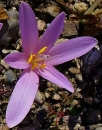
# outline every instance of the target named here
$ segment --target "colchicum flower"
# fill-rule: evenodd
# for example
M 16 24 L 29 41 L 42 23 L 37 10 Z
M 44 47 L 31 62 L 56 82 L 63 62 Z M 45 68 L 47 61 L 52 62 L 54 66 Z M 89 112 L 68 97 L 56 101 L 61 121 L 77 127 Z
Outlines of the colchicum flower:
M 22 44 L 23 52 L 15 52 L 8 55 L 4 59 L 6 63 L 8 63 L 11 67 L 19 69 L 24 69 L 16 85 L 12 94 L 7 108 L 6 115 L 6 121 L 9 128 L 11 128 L 20 123 L 28 113 L 33 102 L 38 88 L 39 82 L 39 75 L 48 80 L 70 91 L 70 92 L 74 92 L 74 90 L 71 84 L 66 77 L 54 68 L 53 66 L 58 65 L 78 57 L 81 56 L 86 53 L 90 50 L 97 44 L 97 40 L 91 37 L 86 36 L 84 37 L 75 38 L 64 42 L 60 44 L 53 46 L 56 40 L 57 40 L 61 33 L 64 26 L 65 13 L 63 12 L 58 15 L 52 22 L 43 35 L 39 39 L 37 24 L 35 16 L 32 10 L 29 6 L 29 5 L 23 2 L 22 2 L 20 6 L 19 15 L 19 21 L 22 40 Z

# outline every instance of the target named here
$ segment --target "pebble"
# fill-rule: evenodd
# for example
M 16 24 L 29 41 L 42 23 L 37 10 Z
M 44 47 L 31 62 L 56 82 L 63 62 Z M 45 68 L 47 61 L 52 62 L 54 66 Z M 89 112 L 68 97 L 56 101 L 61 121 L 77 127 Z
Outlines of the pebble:
M 11 52 L 11 50 L 3 49 L 2 48 L 2 53 L 5 54 L 7 54 Z
M 50 92 L 55 91 L 55 88 L 53 87 L 48 87 L 46 90 Z
M 44 100 L 45 102 L 45 97 L 43 93 L 38 90 L 35 97 L 35 102 L 37 102 L 39 104 L 43 104 Z
M 61 12 L 61 8 L 57 6 L 50 6 L 46 8 L 46 12 L 48 13 L 54 17 L 55 17 Z
M 16 11 L 10 10 L 12 11 L 7 11 L 8 15 L 9 15 L 9 19 L 7 21 L 3 21 L 3 26 L 0 32 L 0 44 L 2 44 L 6 46 L 8 46 L 10 41 L 14 38 L 18 31 L 18 12 Z
M 34 104 L 32 104 L 31 109 L 35 109 L 36 107 L 36 105 Z
M 61 104 L 58 103 L 53 105 L 55 106 L 53 107 L 57 108 L 61 108 Z
M 54 44 L 55 45 L 59 44 L 63 42 L 68 41 L 68 39 L 62 38 L 58 39 L 57 40 Z
M 94 102 L 96 103 L 100 103 L 99 102 L 98 98 L 94 98 Z
M 11 70 L 7 70 L 4 74 L 4 76 L 2 77 L 4 77 L 6 82 L 8 82 L 12 83 L 16 80 L 17 80 L 16 74 Z
M 9 97 L 11 94 L 11 92 L 5 92 L 4 95 L 5 97 Z
M 78 35 L 78 31 L 77 31 L 79 27 L 79 23 L 78 22 L 74 22 L 74 24 L 72 21 L 66 20 L 65 23 L 64 28 L 62 33 L 62 37 L 65 38 L 73 37 Z
M 75 3 L 73 7 L 73 10 L 77 12 L 78 13 L 83 13 L 88 9 L 88 5 L 87 4 L 83 2 L 78 2 L 80 3 Z
M 46 91 L 45 93 L 45 97 L 48 98 L 49 98 L 51 97 L 51 93 Z
M 73 74 L 77 74 L 81 73 L 79 69 L 72 67 L 71 66 L 68 70 L 69 72 Z
M 9 65 L 7 64 L 6 63 L 4 60 L 1 60 L 1 64 L 4 68 L 9 69 Z
M 99 83 L 99 78 L 101 78 L 97 75 L 93 76 L 93 81 L 95 84 L 96 85 L 100 84 Z
M 46 23 L 42 20 L 38 19 L 37 22 L 39 32 L 40 31 L 44 31 L 44 30 L 46 27 Z
M 76 106 L 80 103 L 79 102 L 78 100 L 73 100 L 72 104 L 70 105 Z
M 9 90 L 10 89 L 10 85 L 7 85 L 6 84 L 5 89 Z
M 84 99 L 84 102 L 88 103 L 86 104 L 92 105 L 93 103 L 93 99 L 90 97 L 88 97 Z
M 49 103 L 45 102 L 42 106 L 42 109 L 46 109 L 45 110 L 47 113 L 51 111 L 51 109 L 52 105 L 51 107 Z
M 56 94 L 54 94 L 52 98 L 52 99 L 57 100 L 61 100 L 61 99 L 60 95 Z
M 76 74 L 75 77 L 78 81 L 82 83 L 84 81 L 82 75 L 83 74 Z

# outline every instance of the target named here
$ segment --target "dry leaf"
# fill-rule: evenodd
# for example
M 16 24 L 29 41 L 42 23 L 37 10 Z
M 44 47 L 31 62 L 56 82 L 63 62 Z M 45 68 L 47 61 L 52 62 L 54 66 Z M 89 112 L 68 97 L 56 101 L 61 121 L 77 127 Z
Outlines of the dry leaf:
M 7 20 L 9 17 L 4 8 L 1 3 L 0 6 L 0 21 Z

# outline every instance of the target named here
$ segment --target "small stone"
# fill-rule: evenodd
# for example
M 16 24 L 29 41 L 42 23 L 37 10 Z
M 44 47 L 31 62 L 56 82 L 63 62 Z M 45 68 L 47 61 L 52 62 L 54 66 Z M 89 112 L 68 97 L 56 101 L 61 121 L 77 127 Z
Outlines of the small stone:
M 61 108 L 61 104 L 57 103 L 58 104 L 54 104 L 54 107 L 59 108 Z
M 50 112 L 51 108 L 50 104 L 45 102 L 42 106 L 42 109 L 46 109 L 45 110 L 47 113 Z
M 61 38 L 60 39 L 56 39 L 58 40 L 53 44 L 56 45 L 69 40 L 70 39 Z
M 35 104 L 32 104 L 31 109 L 32 109 L 36 108 Z
M 45 102 L 45 97 L 43 93 L 38 90 L 35 97 L 35 102 L 37 102 L 39 104 L 43 104 L 44 100 Z
M 17 44 L 16 50 L 18 50 L 16 51 L 20 50 L 21 46 L 20 44 Z
M 7 69 L 9 69 L 9 65 L 7 64 L 6 63 L 4 60 L 1 60 L 1 65 Z
M 5 97 L 9 97 L 11 94 L 11 92 L 7 91 L 9 92 L 5 92 L 4 95 Z
M 6 84 L 5 89 L 9 90 L 10 89 L 10 85 L 7 85 Z
M 37 22 L 38 26 L 38 30 L 40 31 L 44 31 L 45 27 L 46 29 L 46 24 L 43 20 L 39 20 L 39 18 Z
M 83 13 L 88 9 L 88 5 L 87 4 L 83 2 L 78 2 L 80 3 L 75 3 L 73 7 L 74 7 L 73 10 L 79 13 Z
M 95 75 L 94 77 L 93 75 L 93 80 L 96 86 L 97 85 L 99 84 L 99 78 L 101 78 L 97 75 Z
M 52 98 L 52 99 L 57 100 L 61 100 L 61 98 L 58 94 L 54 94 Z
M 83 74 L 76 74 L 75 77 L 78 81 L 82 83 L 84 81 L 82 75 Z
M 77 31 L 79 27 L 79 23 L 78 22 L 74 22 L 74 23 L 71 21 L 67 20 L 66 19 L 65 24 L 62 34 L 62 37 L 66 38 L 73 37 L 78 35 L 78 31 Z
M 8 82 L 13 83 L 17 78 L 15 73 L 11 70 L 7 70 L 4 74 L 4 76 L 2 77 L 4 77 L 6 82 Z
M 47 91 L 51 92 L 55 90 L 55 88 L 51 87 L 50 87 L 46 89 Z
M 45 93 L 45 97 L 48 98 L 49 98 L 51 97 L 51 93 L 46 91 Z
M 7 54 L 11 52 L 11 50 L 3 49 L 2 52 L 3 54 Z
M 77 106 L 79 104 L 78 100 L 73 100 L 72 104 L 70 105 Z
M 46 8 L 46 12 L 55 17 L 59 14 L 60 14 L 61 10 L 61 8 L 57 6 L 50 6 Z
M 72 67 L 70 67 L 69 70 L 69 72 L 73 74 L 77 74 L 81 73 L 79 69 Z
M 94 98 L 94 102 L 96 103 L 100 103 L 99 102 L 98 98 Z
M 90 97 L 88 97 L 84 99 L 84 102 L 88 103 L 86 104 L 92 105 L 93 103 L 93 99 Z
M 8 15 L 9 15 L 9 19 L 7 21 L 3 21 L 3 26 L 0 32 L 0 44 L 2 44 L 6 46 L 8 46 L 10 41 L 14 38 L 18 31 L 18 12 L 13 10 L 9 10 L 11 11 L 7 11 Z

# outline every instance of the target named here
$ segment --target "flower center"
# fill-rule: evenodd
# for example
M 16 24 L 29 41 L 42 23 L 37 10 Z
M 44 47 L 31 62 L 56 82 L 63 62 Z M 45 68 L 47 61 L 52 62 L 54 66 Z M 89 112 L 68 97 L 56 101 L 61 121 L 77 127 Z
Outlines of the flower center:
M 44 54 L 42 54 L 46 51 L 47 47 L 46 46 L 44 47 L 39 51 L 37 55 L 31 54 L 28 60 L 28 62 L 31 66 L 32 71 L 33 70 L 37 68 L 40 68 L 41 69 L 45 67 L 46 65 L 44 62 L 48 56 Z

